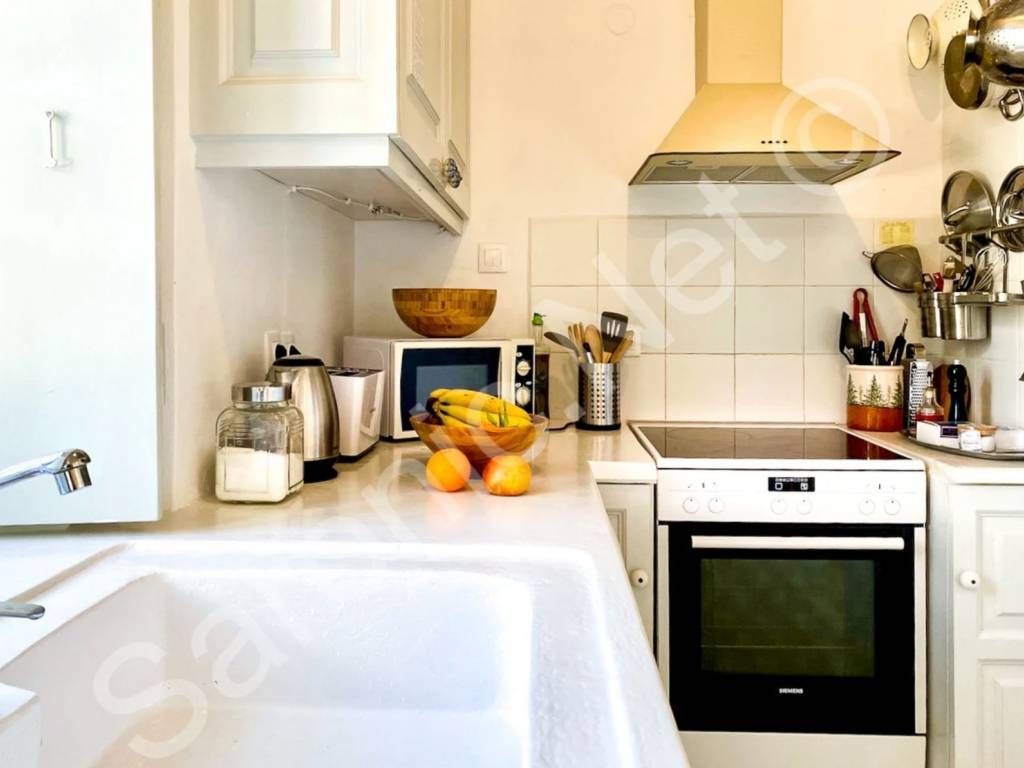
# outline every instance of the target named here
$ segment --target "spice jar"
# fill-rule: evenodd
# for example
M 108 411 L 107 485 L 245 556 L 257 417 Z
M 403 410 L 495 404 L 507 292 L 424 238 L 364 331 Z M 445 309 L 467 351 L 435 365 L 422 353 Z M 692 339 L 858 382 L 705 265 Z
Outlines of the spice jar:
M 223 501 L 259 503 L 279 502 L 303 486 L 303 418 L 301 412 L 289 403 L 290 385 L 265 382 L 252 382 L 232 385 L 232 406 L 221 413 L 217 420 L 216 497 Z

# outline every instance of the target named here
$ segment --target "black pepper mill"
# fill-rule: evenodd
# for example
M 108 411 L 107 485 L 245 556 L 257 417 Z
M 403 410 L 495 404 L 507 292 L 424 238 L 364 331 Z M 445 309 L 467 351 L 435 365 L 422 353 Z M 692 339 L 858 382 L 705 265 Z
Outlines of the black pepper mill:
M 948 389 L 950 400 L 950 406 L 947 421 L 958 423 L 968 421 L 967 390 L 967 370 L 957 359 L 947 369 Z

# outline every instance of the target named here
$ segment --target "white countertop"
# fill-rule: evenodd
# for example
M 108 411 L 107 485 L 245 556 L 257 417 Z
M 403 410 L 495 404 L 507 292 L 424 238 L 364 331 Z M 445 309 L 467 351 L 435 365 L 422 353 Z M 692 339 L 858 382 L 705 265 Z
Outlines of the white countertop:
M 924 462 L 931 477 L 951 484 L 972 485 L 1024 485 L 1024 461 L 1001 461 L 967 457 L 932 449 L 912 441 L 900 433 L 880 433 L 849 430 L 865 439 Z
M 622 712 L 629 712 L 640 753 L 657 757 L 659 767 L 686 766 L 674 724 L 642 626 L 617 545 L 594 480 L 603 483 L 655 483 L 655 464 L 626 426 L 621 431 L 593 433 L 570 430 L 546 434 L 538 444 L 531 489 L 524 497 L 504 498 L 489 495 L 475 475 L 468 490 L 450 495 L 426 487 L 423 466 L 430 453 L 421 443 L 383 444 L 357 463 L 338 466 L 338 479 L 305 487 L 299 495 L 279 505 L 240 505 L 201 500 L 152 524 L 76 526 L 73 530 L 0 535 L 0 599 L 15 599 L 57 575 L 81 568 L 116 545 L 133 541 L 295 542 L 392 544 L 397 546 L 431 544 L 460 549 L 482 545 L 570 550 L 573 557 L 586 556 L 595 568 L 608 640 L 617 661 Z

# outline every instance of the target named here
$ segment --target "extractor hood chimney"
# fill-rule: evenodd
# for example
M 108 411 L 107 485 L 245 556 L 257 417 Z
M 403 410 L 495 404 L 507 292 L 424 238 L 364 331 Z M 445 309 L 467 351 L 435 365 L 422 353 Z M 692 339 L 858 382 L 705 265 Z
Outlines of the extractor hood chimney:
M 834 184 L 901 154 L 782 84 L 782 0 L 694 0 L 696 20 L 696 96 L 656 152 L 647 158 L 630 183 L 636 185 L 717 182 L 721 183 Z

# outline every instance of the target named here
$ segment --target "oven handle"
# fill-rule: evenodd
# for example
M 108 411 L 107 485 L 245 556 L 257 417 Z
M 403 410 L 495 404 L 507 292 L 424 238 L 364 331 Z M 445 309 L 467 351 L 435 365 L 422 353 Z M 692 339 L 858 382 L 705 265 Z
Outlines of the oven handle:
M 693 549 L 783 550 L 799 550 L 803 551 L 826 550 L 892 551 L 904 551 L 906 542 L 900 537 L 826 537 L 742 536 L 702 536 L 696 535 L 691 537 Z

